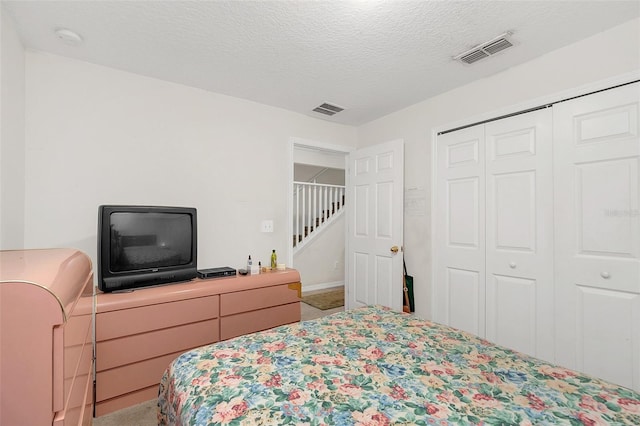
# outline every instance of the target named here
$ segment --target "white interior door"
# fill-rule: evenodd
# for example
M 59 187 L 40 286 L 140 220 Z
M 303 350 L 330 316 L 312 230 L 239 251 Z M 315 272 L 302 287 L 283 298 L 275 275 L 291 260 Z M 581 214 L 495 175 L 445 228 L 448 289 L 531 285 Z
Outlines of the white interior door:
M 402 139 L 354 151 L 350 154 L 347 187 L 349 206 L 348 210 L 346 264 L 346 308 L 351 309 L 365 305 L 380 304 L 401 312 L 403 302 L 402 263 L 403 227 L 404 147 Z
M 435 276 L 433 313 L 434 320 L 469 332 L 484 338 L 485 330 L 485 190 L 484 126 L 479 125 L 439 136 L 437 141 L 436 168 L 436 210 L 434 260 Z
M 557 324 L 556 346 L 557 350 L 556 363 L 579 370 L 640 391 L 640 256 L 639 165 L 640 143 L 639 136 L 640 84 L 636 83 L 554 105 L 554 123 L 555 225 Z
M 552 113 L 549 108 L 491 122 L 485 125 L 486 209 L 486 338 L 493 342 L 553 362 L 553 311 L 553 192 L 552 147 Z

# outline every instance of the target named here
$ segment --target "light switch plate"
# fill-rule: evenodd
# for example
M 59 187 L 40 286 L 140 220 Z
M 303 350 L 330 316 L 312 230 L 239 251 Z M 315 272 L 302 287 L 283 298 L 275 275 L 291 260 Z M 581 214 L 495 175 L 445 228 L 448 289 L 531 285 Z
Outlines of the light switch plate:
M 273 220 L 263 220 L 261 224 L 261 232 L 264 232 L 269 233 L 274 232 L 274 227 Z

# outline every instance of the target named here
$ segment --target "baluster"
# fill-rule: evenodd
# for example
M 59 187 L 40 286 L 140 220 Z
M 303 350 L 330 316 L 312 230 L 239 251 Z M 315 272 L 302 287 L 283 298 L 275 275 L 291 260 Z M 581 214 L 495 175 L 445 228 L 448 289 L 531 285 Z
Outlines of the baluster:
M 302 215 L 300 216 L 302 220 L 302 227 L 300 230 L 300 235 L 303 235 L 302 236 L 303 241 L 306 236 L 306 230 L 307 228 L 304 223 L 306 215 L 307 199 L 307 189 L 305 185 L 302 185 Z
M 318 225 L 317 220 L 317 187 L 315 184 L 313 187 L 313 225 L 316 229 Z
M 313 228 L 312 223 L 312 190 L 311 186 L 308 186 L 308 193 L 309 191 L 308 198 L 308 216 L 306 222 L 307 222 L 308 230 L 308 235 L 312 232 Z
M 323 188 L 324 198 L 323 196 L 322 214 L 323 222 L 327 219 L 326 216 L 326 209 L 327 203 L 328 189 L 326 186 Z
M 296 185 L 296 224 L 295 231 L 293 237 L 295 241 L 295 242 L 294 246 L 298 244 L 300 236 L 300 185 Z
M 335 188 L 332 187 L 331 190 L 331 213 L 332 215 L 335 214 Z

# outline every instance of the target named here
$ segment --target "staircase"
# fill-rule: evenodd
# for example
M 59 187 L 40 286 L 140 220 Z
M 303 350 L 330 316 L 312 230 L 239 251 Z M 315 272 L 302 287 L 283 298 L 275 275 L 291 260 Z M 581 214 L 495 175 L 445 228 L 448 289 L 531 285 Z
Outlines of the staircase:
M 327 226 L 344 212 L 345 194 L 345 186 L 322 184 L 306 182 L 294 182 L 293 219 L 294 220 L 292 237 L 294 250 L 294 253 L 298 251 L 316 236 L 320 234 L 323 228 Z

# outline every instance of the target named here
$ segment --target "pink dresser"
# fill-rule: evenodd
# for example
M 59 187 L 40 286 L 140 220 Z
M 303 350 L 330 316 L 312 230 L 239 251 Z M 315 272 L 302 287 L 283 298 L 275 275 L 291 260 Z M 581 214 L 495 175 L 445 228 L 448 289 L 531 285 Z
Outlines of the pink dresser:
M 93 283 L 91 261 L 84 253 L 74 249 L 42 249 L 44 250 L 0 251 L 0 426 L 27 425 L 90 425 L 92 421 L 93 382 L 92 378 L 93 362 L 92 337 Z
M 205 280 L 197 278 L 189 282 L 142 289 L 125 293 L 98 293 L 96 305 L 96 378 L 95 413 L 97 417 L 145 401 L 157 398 L 159 382 L 166 367 L 180 354 L 193 348 L 284 324 L 300 321 L 300 274 L 294 269 L 258 274 Z

